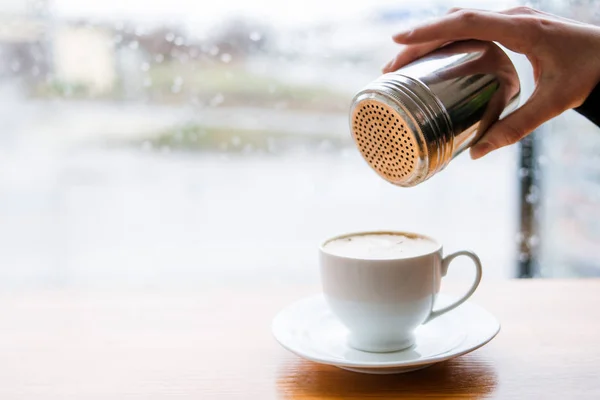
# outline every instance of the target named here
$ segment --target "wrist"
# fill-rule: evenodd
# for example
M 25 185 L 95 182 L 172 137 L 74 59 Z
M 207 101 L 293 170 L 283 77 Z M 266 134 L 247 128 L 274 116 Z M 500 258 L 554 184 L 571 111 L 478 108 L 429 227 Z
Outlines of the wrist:
M 581 106 L 574 108 L 574 110 L 588 119 L 595 124 L 600 127 L 600 82 L 597 82 L 596 85 Z

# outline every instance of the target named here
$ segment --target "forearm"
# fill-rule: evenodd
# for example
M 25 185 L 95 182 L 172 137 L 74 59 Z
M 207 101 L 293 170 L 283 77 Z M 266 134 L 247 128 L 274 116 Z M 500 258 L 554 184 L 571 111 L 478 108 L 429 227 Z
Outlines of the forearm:
M 580 107 L 573 109 L 588 119 L 596 125 L 600 127 L 600 83 L 598 83 L 583 104 Z

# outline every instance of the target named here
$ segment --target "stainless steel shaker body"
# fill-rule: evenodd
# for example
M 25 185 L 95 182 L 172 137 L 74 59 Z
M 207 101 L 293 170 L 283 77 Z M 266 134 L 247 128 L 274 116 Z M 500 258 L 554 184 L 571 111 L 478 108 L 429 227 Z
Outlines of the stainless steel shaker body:
M 386 74 L 372 82 L 354 96 L 350 112 L 350 122 L 353 138 L 363 157 L 380 176 L 394 184 L 407 187 L 416 185 L 426 180 L 444 168 L 453 158 L 476 142 L 501 115 L 515 109 L 521 92 L 517 72 L 506 53 L 494 43 L 477 41 L 463 41 L 453 43 L 431 53 L 395 72 Z

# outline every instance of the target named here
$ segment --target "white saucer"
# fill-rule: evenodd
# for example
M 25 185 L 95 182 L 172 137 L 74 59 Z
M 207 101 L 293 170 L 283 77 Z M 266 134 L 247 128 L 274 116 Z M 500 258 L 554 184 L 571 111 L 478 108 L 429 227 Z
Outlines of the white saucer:
M 317 295 L 296 302 L 281 311 L 273 320 L 272 331 L 276 339 L 283 347 L 301 357 L 318 363 L 331 365 L 357 372 L 375 374 L 387 374 L 408 372 L 428 367 L 436 363 L 457 357 L 477 349 L 492 340 L 500 330 L 500 325 L 496 318 L 479 306 L 467 302 L 456 309 L 416 329 L 416 343 L 411 348 L 396 352 L 386 353 L 372 353 L 356 350 L 348 346 L 346 342 L 347 330 L 332 314 L 322 295 Z M 456 297 L 440 294 L 436 303 L 436 308 L 454 301 Z

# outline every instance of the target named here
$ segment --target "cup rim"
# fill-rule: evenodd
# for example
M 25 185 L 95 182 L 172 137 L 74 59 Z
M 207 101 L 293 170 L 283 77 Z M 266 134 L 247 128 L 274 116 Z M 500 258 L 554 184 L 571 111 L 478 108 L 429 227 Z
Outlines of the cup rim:
M 366 231 L 350 232 L 337 235 L 321 241 L 319 248 L 320 252 L 330 257 L 334 257 L 342 259 L 376 262 L 386 262 L 398 260 L 409 260 L 429 256 L 442 250 L 443 246 L 440 242 L 431 236 L 420 233 L 408 231 L 382 230 L 370 230 Z M 347 237 L 369 235 L 376 235 L 378 234 L 404 235 L 403 236 L 424 238 L 433 242 L 437 245 L 436 249 L 426 253 L 418 255 L 407 257 L 374 258 L 365 258 L 349 256 L 345 256 L 333 254 L 325 250 L 325 245 L 333 240 L 342 239 Z

